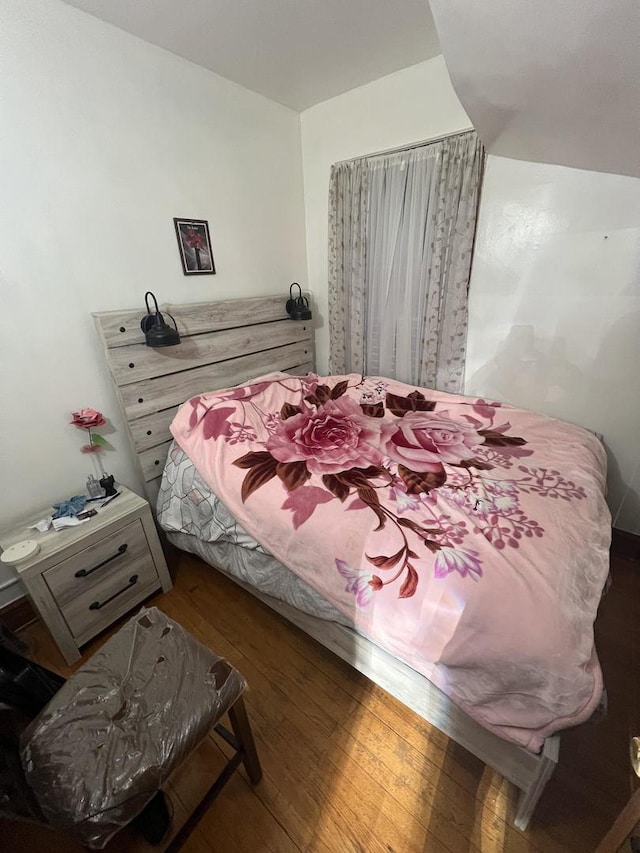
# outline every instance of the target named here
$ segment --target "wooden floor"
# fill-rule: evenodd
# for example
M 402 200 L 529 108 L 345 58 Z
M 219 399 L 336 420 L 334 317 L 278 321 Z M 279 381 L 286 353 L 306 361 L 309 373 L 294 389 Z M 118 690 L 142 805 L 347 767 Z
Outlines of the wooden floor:
M 184 849 L 190 853 L 293 853 L 300 850 L 321 853 L 440 853 L 593 851 L 635 787 L 627 758 L 630 735 L 640 733 L 639 669 L 640 565 L 616 558 L 612 566 L 613 586 L 602 603 L 597 625 L 597 640 L 609 698 L 609 716 L 597 725 L 589 724 L 563 733 L 559 768 L 545 791 L 529 830 L 523 834 L 510 825 L 516 792 L 498 776 L 336 657 L 196 558 L 176 553 L 170 561 L 176 588 L 151 600 L 240 669 L 250 684 L 246 702 L 264 769 L 264 780 L 253 790 L 241 769 L 210 808 Z M 207 739 L 193 761 L 182 768 L 173 805 L 178 814 L 190 808 L 200 791 L 225 761 L 222 750 Z M 79 849 L 45 830 L 0 822 L 0 848 L 4 851 L 71 851 Z M 37 623 L 22 632 L 37 659 L 65 675 L 70 673 L 44 628 Z M 117 837 L 108 849 L 119 852 L 145 848 L 127 836 Z M 103 637 L 86 648 L 85 659 L 104 641 Z

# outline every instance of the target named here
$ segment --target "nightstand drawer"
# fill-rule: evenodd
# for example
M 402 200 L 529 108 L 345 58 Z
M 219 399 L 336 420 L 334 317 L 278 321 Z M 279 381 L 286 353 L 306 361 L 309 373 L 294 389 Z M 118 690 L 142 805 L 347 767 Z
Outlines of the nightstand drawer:
M 80 594 L 100 583 L 123 566 L 127 566 L 138 560 L 140 556 L 148 554 L 148 545 L 140 520 L 135 520 L 113 534 L 80 551 L 42 574 L 59 607 L 63 607 L 72 601 Z
M 81 551 L 44 573 L 43 577 L 74 637 L 81 637 L 94 627 L 98 631 L 101 624 L 108 624 L 121 613 L 125 612 L 139 600 L 143 591 L 151 585 L 160 583 L 141 522 L 137 519 L 116 533 Z

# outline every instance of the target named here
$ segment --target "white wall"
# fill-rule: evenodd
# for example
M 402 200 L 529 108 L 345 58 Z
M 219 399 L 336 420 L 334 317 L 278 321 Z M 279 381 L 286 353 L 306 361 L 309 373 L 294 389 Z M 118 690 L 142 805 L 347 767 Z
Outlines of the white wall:
M 452 131 L 469 129 L 470 123 L 452 88 L 442 56 L 440 56 L 387 76 L 308 109 L 301 114 L 309 287 L 313 292 L 319 322 L 316 353 L 319 370 L 326 371 L 328 362 L 327 273 L 328 207 L 328 191 L 330 167 L 335 162 L 368 154 L 413 142 L 418 142 Z
M 116 450 L 105 455 L 105 466 L 126 484 L 140 488 L 133 458 L 89 313 L 143 305 L 144 290 L 152 289 L 161 301 L 186 302 L 288 291 L 290 281 L 304 281 L 306 267 L 299 115 L 55 0 L 3 0 L 0 15 L 0 200 L 0 481 L 0 526 L 11 522 L 27 511 L 81 491 L 92 462 L 79 452 L 83 436 L 68 424 L 70 411 L 89 405 L 105 412 L 116 430 L 108 437 Z M 196 279 L 182 275 L 172 217 L 208 218 L 218 274 Z M 15 587 L 0 595 L 0 604 L 18 594 Z
M 566 419 L 603 433 L 609 452 L 609 502 L 622 529 L 640 532 L 640 483 L 638 439 L 640 417 L 640 183 L 638 179 L 489 157 L 483 189 L 471 283 L 466 392 L 505 400 Z M 329 170 L 333 162 L 467 128 L 470 124 L 452 88 L 442 56 L 329 100 L 301 114 L 309 279 L 324 324 L 318 335 L 319 369 L 325 369 L 328 351 L 327 308 L 327 234 Z
M 609 454 L 609 505 L 617 516 L 616 526 L 640 534 L 640 479 L 637 475 L 640 458 L 640 185 L 640 179 L 508 159 L 491 156 L 485 174 L 470 289 L 470 307 L 465 392 L 486 395 L 569 420 L 603 434 Z
M 637 58 L 640 39 L 640 16 L 637 0 L 535 0 L 485 0 L 481 3 L 471 3 L 467 0 L 430 0 L 441 47 L 456 91 L 489 152 L 493 155 L 640 177 L 640 148 L 637 141 L 640 124 L 640 65 Z

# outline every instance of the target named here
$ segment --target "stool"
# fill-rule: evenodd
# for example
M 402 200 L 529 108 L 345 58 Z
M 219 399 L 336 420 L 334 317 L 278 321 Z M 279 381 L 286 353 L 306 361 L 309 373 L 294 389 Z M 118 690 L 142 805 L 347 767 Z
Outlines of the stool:
M 45 708 L 25 730 L 21 738 L 21 759 L 26 779 L 49 825 L 69 832 L 93 849 L 102 849 L 119 829 L 133 820 L 149 804 L 173 772 L 214 727 L 237 751 L 170 846 L 176 850 L 242 761 L 252 784 L 259 782 L 262 773 L 242 697 L 246 682 L 239 672 L 157 609 L 150 607 L 129 621 L 62 686 Z M 234 735 L 219 724 L 221 717 L 228 712 Z

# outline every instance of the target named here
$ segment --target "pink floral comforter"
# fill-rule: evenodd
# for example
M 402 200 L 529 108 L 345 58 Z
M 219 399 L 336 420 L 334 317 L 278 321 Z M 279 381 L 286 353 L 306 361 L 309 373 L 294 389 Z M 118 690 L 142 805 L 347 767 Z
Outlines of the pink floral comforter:
M 276 373 L 230 390 L 196 396 L 181 407 L 170 430 L 205 480 L 254 538 L 356 623 L 357 628 L 430 679 L 475 719 L 501 736 L 537 751 L 546 735 L 588 719 L 598 702 L 603 685 L 593 639 L 593 623 L 608 569 L 610 518 L 604 501 L 605 455 L 599 440 L 581 428 L 517 408 L 408 386 L 399 382 L 356 375 L 302 378 Z

